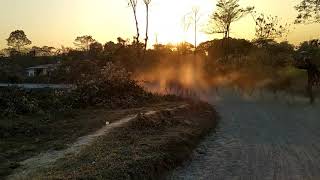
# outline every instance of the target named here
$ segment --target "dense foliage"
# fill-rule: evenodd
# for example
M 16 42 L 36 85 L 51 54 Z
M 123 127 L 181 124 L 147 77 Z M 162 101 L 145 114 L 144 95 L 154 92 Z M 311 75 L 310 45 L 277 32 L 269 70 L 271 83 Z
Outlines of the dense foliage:
M 132 80 L 129 73 L 124 69 L 117 66 L 111 63 L 108 63 L 100 69 L 96 67 L 97 71 L 94 73 L 82 74 L 80 80 L 76 81 L 77 88 L 73 91 L 70 98 L 73 102 L 73 106 L 77 107 L 94 106 L 107 106 L 112 108 L 117 107 L 121 107 L 125 108 L 134 106 L 138 106 L 146 101 L 152 97 L 152 95 L 144 91 L 144 89 L 138 85 L 136 81 Z
M 23 114 L 38 113 L 44 113 L 45 111 L 56 110 L 62 110 L 67 106 L 63 100 L 63 93 L 58 92 L 44 91 L 29 91 L 12 87 L 14 88 L 2 88 L 0 91 L 0 107 L 1 113 L 0 115 L 5 116 L 19 115 Z
M 119 37 L 117 43 L 108 42 L 103 46 L 97 42 L 90 44 L 88 52 L 65 48 L 57 51 L 53 55 L 39 57 L 29 53 L 16 56 L 1 58 L 0 65 L 0 82 L 19 83 L 27 82 L 36 83 L 72 84 L 77 88 L 71 91 L 59 91 L 37 92 L 18 89 L 1 89 L 0 94 L 1 110 L 3 115 L 33 113 L 43 112 L 53 110 L 64 110 L 70 108 L 84 108 L 90 106 L 101 106 L 110 108 L 135 106 L 152 100 L 154 96 L 144 91 L 134 79 L 146 80 L 182 82 L 190 85 L 190 80 L 195 81 L 196 85 L 212 82 L 214 78 L 225 77 L 235 72 L 241 73 L 245 80 L 258 78 L 262 76 L 266 79 L 277 81 L 283 79 L 287 82 L 286 74 L 280 73 L 290 69 L 294 69 L 295 61 L 301 61 L 304 57 L 298 55 L 307 52 L 314 63 L 319 65 L 319 55 L 320 49 L 319 40 L 307 41 L 296 47 L 286 42 L 279 43 L 273 40 L 257 40 L 252 42 L 242 39 L 228 39 L 228 50 L 224 48 L 225 40 L 218 39 L 201 43 L 196 49 L 196 56 L 194 56 L 194 45 L 185 42 L 175 45 L 169 45 L 156 44 L 153 49 L 149 49 L 142 58 L 144 46 L 135 42 L 131 43 Z M 40 76 L 26 79 L 25 68 L 43 64 L 55 64 L 59 62 L 58 68 L 46 76 Z M 43 47 L 52 51 L 52 48 Z
M 88 71 L 81 71 L 80 77 L 73 79 L 76 86 L 73 90 L 66 91 L 48 90 L 27 90 L 11 87 L 13 88 L 0 88 L 0 105 L 1 115 L 6 116 L 35 113 L 41 113 L 53 111 L 62 111 L 74 108 L 84 108 L 92 106 L 96 106 L 112 108 L 124 108 L 136 106 L 140 106 L 154 99 L 153 95 L 147 92 L 135 81 L 130 78 L 130 74 L 124 69 L 111 63 L 108 63 L 104 66 L 100 68 L 93 62 L 90 67 L 86 66 Z

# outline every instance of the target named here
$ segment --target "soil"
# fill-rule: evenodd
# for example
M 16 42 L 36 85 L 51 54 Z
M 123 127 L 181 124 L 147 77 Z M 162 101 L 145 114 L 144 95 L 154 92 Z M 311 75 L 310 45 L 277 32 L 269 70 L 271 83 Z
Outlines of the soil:
M 104 109 L 94 109 L 76 110 L 65 113 L 41 114 L 0 119 L 1 138 L 0 143 L 0 178 L 21 170 L 25 169 L 32 165 L 34 161 L 39 162 L 37 166 L 46 165 L 48 157 L 57 159 L 64 155 L 64 150 L 73 146 L 90 141 L 94 136 L 89 138 L 77 139 L 80 137 L 85 137 L 91 134 L 102 128 L 101 133 L 106 125 L 106 123 L 112 124 L 126 117 L 134 115 L 138 113 L 143 112 L 162 109 L 180 105 L 182 103 L 177 101 L 175 102 L 165 102 L 150 104 L 146 107 L 127 109 L 112 110 Z
M 160 109 L 146 113 L 140 113 L 135 117 L 124 119 L 108 126 L 107 130 L 100 130 L 93 135 L 81 138 L 85 142 L 81 148 L 76 148 L 76 151 L 72 150 L 71 153 L 65 154 L 63 158 L 50 162 L 43 167 L 27 174 L 23 174 L 23 179 L 155 179 L 164 178 L 167 172 L 181 164 L 185 160 L 189 158 L 193 150 L 198 144 L 204 136 L 208 134 L 216 126 L 218 117 L 213 107 L 205 103 L 186 102 L 182 106 L 177 104 L 172 108 Z M 20 179 L 16 175 L 13 179 Z M 47 162 L 49 158 L 45 158 Z

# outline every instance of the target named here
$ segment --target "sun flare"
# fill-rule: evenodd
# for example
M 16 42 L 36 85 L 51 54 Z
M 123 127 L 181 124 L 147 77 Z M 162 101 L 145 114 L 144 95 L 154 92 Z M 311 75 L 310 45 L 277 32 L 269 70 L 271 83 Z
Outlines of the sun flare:
M 179 1 L 163 0 L 166 2 L 162 2 L 154 1 L 154 2 L 150 16 L 150 38 L 151 44 L 158 43 L 166 44 L 167 43 L 172 43 L 174 44 L 185 41 L 190 42 L 194 42 L 195 31 L 194 28 L 194 23 L 190 21 L 191 13 L 193 7 L 201 7 L 200 10 L 199 17 L 200 19 L 197 25 L 198 27 L 197 34 L 199 42 L 207 40 L 208 36 L 204 32 L 204 25 L 209 15 L 214 8 L 215 2 L 211 0 L 204 0 L 198 1 L 190 0 L 186 0 L 182 3 Z M 138 17 L 141 25 L 145 24 L 145 13 L 140 13 Z M 144 32 L 144 27 L 142 27 L 141 31 Z

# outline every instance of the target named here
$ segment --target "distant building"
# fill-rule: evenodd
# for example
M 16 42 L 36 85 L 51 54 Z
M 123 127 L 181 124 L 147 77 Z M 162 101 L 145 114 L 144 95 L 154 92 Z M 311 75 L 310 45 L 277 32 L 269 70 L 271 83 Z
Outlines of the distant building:
M 41 65 L 27 68 L 26 70 L 27 74 L 28 77 L 32 77 L 45 76 L 50 75 L 51 72 L 57 69 L 57 68 L 59 64 L 47 64 L 45 65 Z

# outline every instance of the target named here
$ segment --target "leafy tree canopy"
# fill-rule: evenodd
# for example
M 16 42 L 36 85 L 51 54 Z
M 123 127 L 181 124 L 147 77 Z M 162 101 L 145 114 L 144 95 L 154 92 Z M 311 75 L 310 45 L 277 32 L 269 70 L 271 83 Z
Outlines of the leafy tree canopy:
M 224 38 L 228 38 L 230 37 L 230 33 L 231 25 L 232 23 L 237 21 L 248 14 L 249 13 L 255 8 L 251 7 L 241 8 L 239 4 L 239 0 L 219 0 L 216 6 L 217 6 L 217 10 L 212 14 L 210 21 L 210 29 L 208 33 L 210 34 L 219 33 L 224 33 Z
M 30 45 L 32 42 L 29 40 L 24 32 L 25 31 L 19 30 L 18 30 L 11 32 L 11 33 L 8 39 L 7 38 L 7 42 L 8 46 L 12 47 L 18 51 L 19 53 L 21 50 L 21 48 L 27 45 Z
M 296 24 L 305 23 L 320 23 L 320 0 L 303 0 L 300 4 L 295 7 L 299 14 L 298 15 L 295 22 Z
M 80 36 L 75 39 L 74 45 L 78 47 L 80 49 L 85 51 L 89 51 L 90 47 L 91 44 L 97 41 L 91 37 L 93 36 L 86 35 L 84 36 Z

